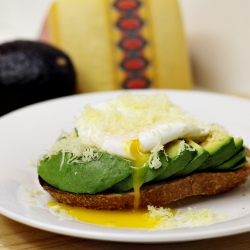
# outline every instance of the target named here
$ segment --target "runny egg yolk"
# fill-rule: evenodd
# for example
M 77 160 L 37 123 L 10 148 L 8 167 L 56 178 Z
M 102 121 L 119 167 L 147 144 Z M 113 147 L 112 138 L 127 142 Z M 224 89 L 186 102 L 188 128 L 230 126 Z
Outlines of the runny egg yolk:
M 140 144 L 138 139 L 128 142 L 130 143 L 129 152 L 130 150 L 130 155 L 132 155 L 133 159 L 131 163 L 133 167 L 133 186 L 135 199 L 134 200 L 134 209 L 138 209 L 139 205 L 140 197 L 140 188 L 143 184 L 146 164 L 148 164 L 149 160 L 150 154 L 149 152 L 142 152 L 140 149 Z
M 131 164 L 133 168 L 133 175 L 134 203 L 134 210 L 117 211 L 115 210 L 98 210 L 90 209 L 79 207 L 73 207 L 55 201 L 51 201 L 47 203 L 49 207 L 53 208 L 57 208 L 56 212 L 64 211 L 73 218 L 81 221 L 104 226 L 110 226 L 126 228 L 138 228 L 145 229 L 156 228 L 159 222 L 159 219 L 150 217 L 150 211 L 143 209 L 139 209 L 140 193 L 140 188 L 143 184 L 146 167 L 149 161 L 150 152 L 142 152 L 140 149 L 139 142 L 138 139 L 126 142 L 126 149 L 128 154 L 132 157 Z
M 147 210 L 127 210 L 123 211 L 109 210 L 98 210 L 90 209 L 79 207 L 73 207 L 55 201 L 51 201 L 46 204 L 52 209 L 60 215 L 65 216 L 65 213 L 75 219 L 79 221 L 85 222 L 102 226 L 107 226 L 125 228 L 132 228 L 149 229 L 156 228 L 160 221 L 160 218 L 154 218 L 150 216 L 150 212 Z
M 144 166 L 144 165 L 148 163 L 150 154 L 149 152 L 143 152 L 140 148 L 140 144 L 138 139 L 137 139 L 130 141 L 130 153 L 133 158 L 132 163 L 133 167 L 139 168 Z

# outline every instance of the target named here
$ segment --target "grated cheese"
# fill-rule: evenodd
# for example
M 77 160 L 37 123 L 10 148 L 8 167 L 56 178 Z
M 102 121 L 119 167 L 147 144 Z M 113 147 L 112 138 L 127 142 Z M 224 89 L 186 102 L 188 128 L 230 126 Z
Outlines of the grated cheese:
M 82 143 L 82 142 L 81 138 L 77 137 L 76 138 L 76 133 L 74 129 L 71 133 L 68 133 L 64 131 L 63 130 L 57 141 L 53 144 L 51 149 L 48 151 L 46 155 L 44 155 L 40 156 L 39 161 L 40 161 L 45 158 L 43 157 L 49 158 L 53 155 L 60 153 L 58 152 L 62 152 L 62 160 L 60 166 L 60 170 L 61 170 L 65 157 L 65 153 L 70 153 L 70 157 L 67 163 L 80 163 L 90 161 L 97 158 L 98 156 L 97 150 L 94 148 L 86 148 Z
M 182 154 L 180 153 L 183 152 L 185 149 L 185 141 L 183 140 L 181 140 L 178 150 L 177 156 L 178 155 Z
M 166 95 L 160 95 L 162 94 L 148 96 L 146 95 L 138 95 L 134 96 L 128 93 L 124 93 L 116 99 L 112 100 L 93 106 L 87 105 L 83 110 L 78 120 L 78 126 L 79 128 L 83 127 L 84 129 L 93 127 L 98 128 L 99 131 L 120 135 L 130 134 L 132 132 L 139 132 L 147 126 L 150 126 L 160 121 L 166 121 L 170 122 L 185 114 L 181 109 L 171 103 Z
M 190 146 L 191 145 L 186 144 L 184 140 L 181 140 L 180 145 L 178 149 L 178 151 L 177 155 L 180 155 L 182 151 L 183 152 L 185 150 L 191 151 L 195 151 L 195 149 Z
M 149 158 L 149 167 L 152 169 L 156 169 L 160 168 L 162 164 L 158 155 L 158 152 L 164 149 L 163 145 L 158 145 L 156 146 L 151 150 L 151 154 Z M 168 159 L 167 157 L 166 159 Z
M 158 229 L 171 228 L 191 227 L 208 225 L 211 224 L 227 220 L 230 217 L 225 213 L 216 213 L 210 209 L 205 208 L 203 209 L 190 208 L 190 207 L 186 210 L 178 209 L 177 211 L 173 211 L 169 208 L 165 208 L 161 207 L 158 208 L 153 206 L 148 206 L 148 209 L 152 218 L 160 220 L 159 221 L 159 223 L 157 227 Z
M 60 208 L 60 206 L 59 205 L 55 205 L 55 206 L 48 207 L 50 212 L 54 215 L 58 216 L 60 221 L 62 221 L 66 219 L 70 220 L 74 220 L 74 218 L 64 210 Z
M 136 139 L 139 133 L 146 131 L 150 131 L 151 134 L 159 139 L 155 132 L 162 130 L 165 133 L 173 133 L 174 131 L 173 127 L 167 126 L 162 127 L 163 124 L 176 124 L 175 127 L 180 123 L 180 127 L 177 132 L 183 132 L 188 133 L 188 130 L 184 129 L 184 124 L 193 131 L 195 129 L 196 134 L 205 133 L 205 127 L 203 123 L 193 118 L 177 106 L 172 103 L 167 96 L 163 94 L 151 95 L 133 95 L 129 93 L 124 93 L 114 100 L 110 100 L 100 104 L 92 106 L 89 105 L 85 106 L 77 120 L 77 127 L 79 132 L 79 136 L 86 139 L 85 143 L 91 143 L 87 146 L 96 146 L 97 148 L 101 148 L 107 136 L 114 135 L 129 139 Z
M 81 163 L 95 159 L 99 156 L 97 151 L 104 151 L 124 158 L 130 160 L 134 160 L 131 149 L 126 146 L 133 140 L 139 140 L 139 146 L 142 152 L 150 153 L 149 164 L 150 168 L 158 169 L 162 165 L 157 153 L 164 148 L 162 147 L 167 143 L 176 139 L 181 139 L 186 136 L 195 141 L 205 137 L 211 130 L 215 131 L 212 135 L 218 137 L 220 133 L 225 132 L 222 128 L 216 125 L 209 125 L 195 119 L 170 101 L 167 95 L 163 94 L 149 95 L 133 95 L 127 92 L 125 92 L 115 100 L 111 100 L 95 105 L 86 105 L 76 120 L 77 129 L 69 133 L 63 131 L 58 139 L 47 153 L 46 156 L 42 156 L 39 161 L 45 157 L 50 157 L 61 152 L 63 155 L 60 167 L 60 170 L 64 162 L 65 153 L 69 153 L 70 157 L 67 163 Z M 190 150 L 196 150 L 191 147 L 187 147 L 182 140 L 178 155 L 185 149 Z

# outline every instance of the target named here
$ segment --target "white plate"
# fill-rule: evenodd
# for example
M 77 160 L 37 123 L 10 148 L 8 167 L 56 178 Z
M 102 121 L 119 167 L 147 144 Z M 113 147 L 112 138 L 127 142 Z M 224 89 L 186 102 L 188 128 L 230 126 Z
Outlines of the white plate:
M 226 212 L 232 218 L 226 221 L 207 226 L 200 227 L 157 230 L 140 230 L 105 227 L 68 220 L 61 220 L 42 207 L 49 198 L 48 194 L 32 197 L 26 194 L 40 188 L 37 179 L 36 168 L 30 165 L 29 160 L 36 160 L 39 155 L 45 153 L 45 150 L 50 148 L 62 129 L 69 132 L 74 126 L 75 117 L 86 103 L 94 103 L 115 97 L 122 92 L 115 91 L 110 92 L 85 94 L 56 99 L 26 107 L 8 114 L 0 118 L 0 157 L 1 161 L 0 170 L 0 213 L 12 219 L 36 228 L 66 235 L 92 239 L 126 242 L 155 243 L 189 241 L 217 237 L 245 232 L 250 230 L 250 216 L 248 212 L 250 208 L 250 192 L 248 188 L 250 181 L 230 192 L 205 199 L 190 205 L 199 209 L 204 208 L 211 208 L 214 212 Z M 250 108 L 250 101 L 244 99 L 205 92 L 193 91 L 149 90 L 139 90 L 135 92 L 150 94 L 157 92 L 166 92 L 170 97 L 172 101 L 178 104 L 197 118 L 206 121 L 219 123 L 228 129 L 233 136 L 243 136 L 246 145 L 250 147 L 250 119 L 248 115 Z

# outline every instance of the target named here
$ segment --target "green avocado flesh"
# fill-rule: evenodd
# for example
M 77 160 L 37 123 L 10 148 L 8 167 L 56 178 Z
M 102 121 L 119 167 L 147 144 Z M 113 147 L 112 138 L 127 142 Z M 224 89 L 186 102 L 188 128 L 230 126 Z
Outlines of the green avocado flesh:
M 163 152 L 159 152 L 158 155 L 162 164 L 162 166 L 160 168 L 156 169 L 151 169 L 148 164 L 139 169 L 137 168 L 132 167 L 132 175 L 129 176 L 120 182 L 119 182 L 112 187 L 112 191 L 113 190 L 117 192 L 124 192 L 129 190 L 133 188 L 133 178 L 134 180 L 136 174 L 138 174 L 140 179 L 142 183 L 146 183 L 151 181 L 154 179 L 168 168 L 170 161 L 169 157 L 166 156 Z
M 209 154 L 207 150 L 206 150 L 202 147 L 193 141 L 189 139 L 186 139 L 187 144 L 189 145 L 195 149 L 197 153 L 193 159 L 181 170 L 176 173 L 175 176 L 184 176 L 195 171 L 209 156 Z
M 218 140 L 208 141 L 203 147 L 204 149 L 208 151 L 210 155 L 209 156 L 196 170 L 203 171 L 208 168 L 212 168 L 221 164 L 231 158 L 231 157 L 235 151 L 235 145 L 234 138 L 230 136 L 226 136 L 225 138 Z
M 161 181 L 170 178 L 174 178 L 184 176 L 194 172 L 232 171 L 241 167 L 246 163 L 246 149 L 243 145 L 243 140 L 239 138 L 234 138 L 230 136 L 225 136 L 217 140 L 206 139 L 206 141 L 201 143 L 192 141 L 191 139 L 185 138 L 182 140 L 175 140 L 165 145 L 163 150 L 158 153 L 158 158 L 162 164 L 158 169 L 150 168 L 148 163 L 141 167 L 133 167 L 131 161 L 110 154 L 105 152 L 98 151 L 98 156 L 91 160 L 79 163 L 70 161 L 71 154 L 59 152 L 58 154 L 43 158 L 40 162 L 38 168 L 38 172 L 39 176 L 52 186 L 61 190 L 76 193 L 86 193 L 93 194 L 108 190 L 120 193 L 125 192 L 134 188 L 136 182 L 142 185 L 145 183 Z M 76 132 L 74 137 L 78 136 Z
M 171 161 L 171 162 L 167 168 L 166 171 L 163 172 L 154 179 L 157 181 L 162 180 L 167 178 L 184 169 L 187 164 L 194 158 L 197 153 L 196 149 L 190 148 L 185 142 L 183 151 L 179 152 L 179 150 L 181 146 L 182 141 L 180 140 L 175 140 L 175 141 L 168 143 L 165 148 L 165 153 L 170 157 Z
M 77 193 L 87 193 L 92 194 L 104 191 L 131 174 L 132 170 L 129 162 L 119 157 L 108 154 L 99 151 L 97 159 L 88 162 L 80 163 L 67 163 L 69 159 L 69 154 L 65 152 L 64 161 L 62 153 L 53 156 L 49 159 L 46 159 L 41 162 L 38 170 L 38 174 L 47 182 L 53 186 L 61 190 Z
M 238 152 L 227 161 L 224 163 L 214 168 L 216 170 L 226 170 L 231 168 L 235 168 L 237 164 L 237 163 L 241 162 L 244 158 L 245 159 L 246 154 L 246 150 L 243 146 L 240 151 L 241 152 Z

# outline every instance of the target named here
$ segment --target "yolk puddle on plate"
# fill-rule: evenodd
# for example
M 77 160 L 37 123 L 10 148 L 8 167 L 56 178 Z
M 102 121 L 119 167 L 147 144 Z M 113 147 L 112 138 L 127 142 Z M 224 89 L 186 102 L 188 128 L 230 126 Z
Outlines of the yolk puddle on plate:
M 98 210 L 90 209 L 79 207 L 73 207 L 54 201 L 48 201 L 48 206 L 52 208 L 57 205 L 58 210 L 66 212 L 67 214 L 80 221 L 99 225 L 104 226 L 109 226 L 127 228 L 132 228 L 151 229 L 156 227 L 159 223 L 159 219 L 154 218 L 150 217 L 150 212 L 147 210 L 128 210 L 124 211 L 106 210 Z
M 133 176 L 134 200 L 134 210 L 127 210 L 123 211 L 113 210 L 99 210 L 89 209 L 81 207 L 72 207 L 68 205 L 53 201 L 47 202 L 48 206 L 52 208 L 56 206 L 56 213 L 62 211 L 71 216 L 71 217 L 80 221 L 99 225 L 104 226 L 109 226 L 127 228 L 132 228 L 151 229 L 156 228 L 160 221 L 160 218 L 151 217 L 149 211 L 145 209 L 138 209 L 139 205 L 140 197 L 140 187 L 142 186 L 145 172 L 146 168 L 145 167 L 149 160 L 150 154 L 146 152 L 142 152 L 139 148 L 139 140 L 130 141 L 128 147 L 132 156 L 135 159 L 131 161 L 134 169 Z M 170 210 L 174 215 L 175 211 Z

